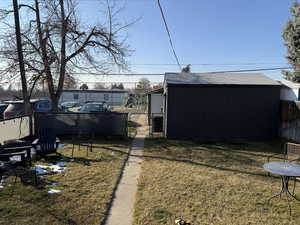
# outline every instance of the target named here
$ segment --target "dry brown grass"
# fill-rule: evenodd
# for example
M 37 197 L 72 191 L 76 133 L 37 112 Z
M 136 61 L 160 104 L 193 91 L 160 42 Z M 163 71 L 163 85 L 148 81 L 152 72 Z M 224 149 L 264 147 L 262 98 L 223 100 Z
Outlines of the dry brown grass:
M 161 139 L 148 139 L 145 143 L 144 161 L 142 165 L 142 172 L 139 183 L 135 212 L 134 225 L 143 225 L 174 224 L 175 219 L 181 216 L 192 221 L 192 225 L 214 224 L 218 225 L 253 224 L 263 225 L 272 224 L 300 224 L 300 204 L 292 200 L 292 217 L 289 216 L 287 204 L 284 199 L 277 198 L 269 204 L 265 201 L 280 190 L 281 182 L 278 177 L 268 177 L 262 167 L 266 160 L 268 155 L 281 151 L 281 143 L 277 141 L 265 143 L 223 144 L 201 144 L 185 141 L 173 141 Z M 300 184 L 297 185 L 296 193 L 300 193 Z
M 129 140 L 101 140 L 92 151 L 87 158 L 85 149 L 75 151 L 74 162 L 70 161 L 71 151 L 71 145 L 68 145 L 59 151 L 62 155 L 62 159 L 54 156 L 50 157 L 45 161 L 36 162 L 36 164 L 47 164 L 50 162 L 63 161 L 67 162 L 67 168 L 64 174 L 45 175 L 46 182 L 58 182 L 58 186 L 52 187 L 44 183 L 37 188 L 29 185 L 25 186 L 18 181 L 15 192 L 11 197 L 11 188 L 7 184 L 4 189 L 0 189 L 0 224 L 11 225 L 16 224 L 21 225 L 25 225 L 29 224 L 34 225 L 55 225 L 70 224 L 87 225 L 100 224 L 104 217 L 115 185 L 118 177 L 127 152 L 129 148 Z M 51 195 L 47 193 L 50 188 L 60 189 L 61 193 Z M 9 178 L 10 183 L 14 179 Z
M 142 105 L 144 106 L 136 106 L 129 108 L 131 107 L 121 106 L 112 106 L 112 111 L 115 112 L 125 112 L 130 113 L 141 112 L 145 112 L 147 109 L 147 105 Z

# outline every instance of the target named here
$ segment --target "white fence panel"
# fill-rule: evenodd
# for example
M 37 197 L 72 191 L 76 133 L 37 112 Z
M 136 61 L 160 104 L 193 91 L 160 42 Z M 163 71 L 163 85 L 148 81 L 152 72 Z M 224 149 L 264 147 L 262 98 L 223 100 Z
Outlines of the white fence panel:
M 1 121 L 0 122 L 0 143 L 3 143 L 5 141 L 13 139 L 18 139 L 26 137 L 30 135 L 30 118 L 28 115 L 27 117 L 23 117 L 12 119 Z

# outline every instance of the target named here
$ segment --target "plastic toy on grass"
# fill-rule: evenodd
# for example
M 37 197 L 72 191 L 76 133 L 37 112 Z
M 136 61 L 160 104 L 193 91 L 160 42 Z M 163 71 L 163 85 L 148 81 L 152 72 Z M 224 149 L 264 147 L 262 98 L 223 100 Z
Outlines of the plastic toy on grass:
M 189 222 L 191 221 L 185 220 L 184 221 L 181 217 L 180 219 L 175 220 L 175 224 L 178 225 L 193 225 Z

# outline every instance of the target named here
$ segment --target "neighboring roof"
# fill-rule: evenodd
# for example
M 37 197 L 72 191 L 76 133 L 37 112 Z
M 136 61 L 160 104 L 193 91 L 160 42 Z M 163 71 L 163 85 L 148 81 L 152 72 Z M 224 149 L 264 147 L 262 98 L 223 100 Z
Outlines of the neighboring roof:
M 159 89 L 155 89 L 148 92 L 145 94 L 162 94 L 164 89 L 162 88 L 157 88 Z
M 72 90 L 63 90 L 63 92 L 76 92 L 91 93 L 128 93 L 128 90 L 116 89 L 101 89 L 85 90 L 74 89 Z
M 165 73 L 165 82 L 168 84 L 178 84 L 176 85 L 184 84 L 193 85 L 191 84 L 200 85 L 280 85 L 279 83 L 272 79 L 261 74 L 255 73 Z
M 298 83 L 294 83 L 294 82 L 283 79 L 284 80 L 279 80 L 278 82 L 282 84 L 284 87 L 294 89 L 300 89 L 300 84 Z

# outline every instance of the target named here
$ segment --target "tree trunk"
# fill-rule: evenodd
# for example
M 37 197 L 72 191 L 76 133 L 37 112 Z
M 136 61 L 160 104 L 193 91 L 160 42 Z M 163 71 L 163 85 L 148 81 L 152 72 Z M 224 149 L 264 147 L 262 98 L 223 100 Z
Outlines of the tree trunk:
M 19 11 L 18 4 L 17 0 L 15 0 L 13 1 L 14 11 L 15 26 L 16 34 L 17 50 L 18 54 L 18 58 L 20 70 L 21 77 L 22 89 L 23 98 L 25 109 L 25 113 L 26 115 L 30 114 L 30 99 L 28 95 L 27 84 L 25 72 L 24 61 L 22 45 L 21 36 L 20 26 L 19 15 Z
M 42 53 L 42 58 L 45 70 L 47 83 L 49 92 L 49 95 L 52 101 L 53 111 L 58 111 L 58 104 L 57 95 L 56 97 L 53 81 L 53 79 L 50 66 L 49 64 L 46 46 L 47 39 L 43 39 L 43 37 L 41 25 L 40 14 L 39 5 L 39 1 L 37 0 L 35 0 L 36 14 L 36 19 L 38 30 L 39 42 Z
M 58 108 L 58 101 L 62 93 L 64 83 L 65 79 L 66 69 L 66 42 L 67 22 L 65 16 L 64 0 L 60 0 L 61 18 L 62 27 L 61 30 L 61 57 L 60 61 L 61 61 L 60 69 L 60 73 L 58 85 L 55 96 L 57 100 L 57 105 L 56 103 L 57 110 Z
M 58 112 L 59 110 L 58 106 L 60 95 L 58 98 L 56 95 L 51 97 L 52 105 L 52 112 Z

